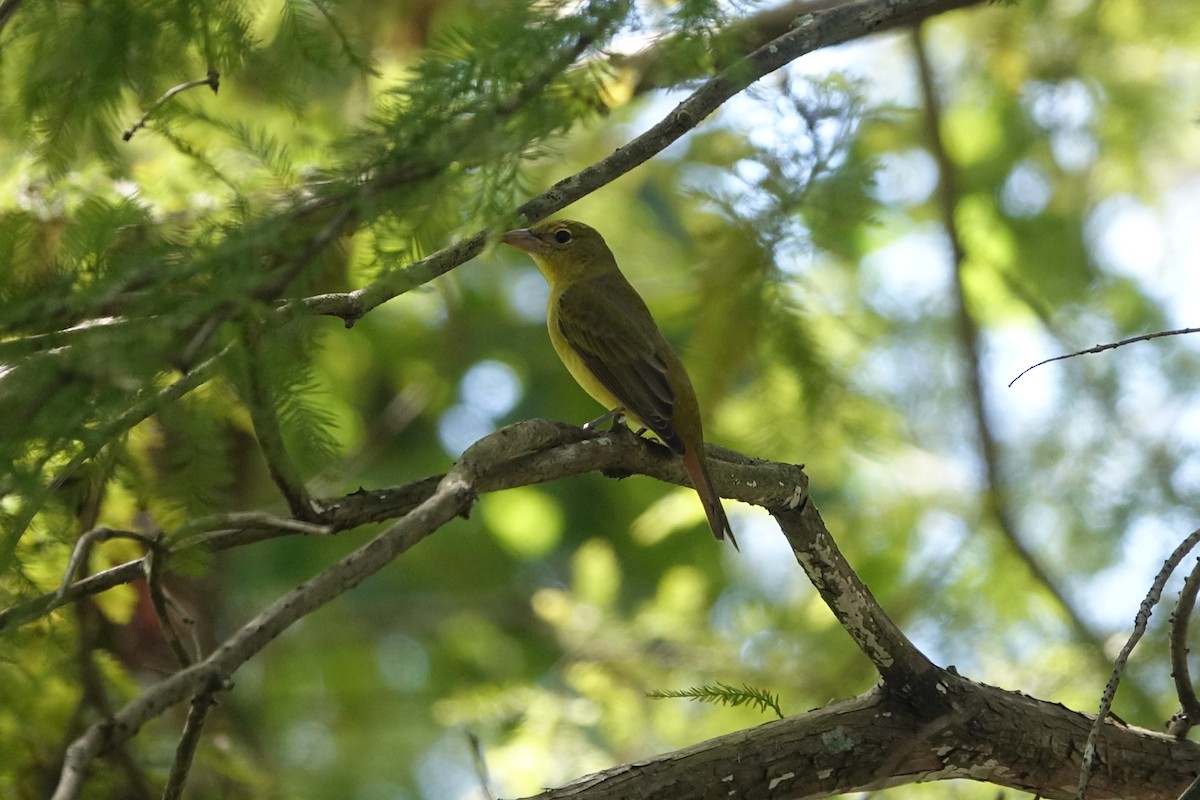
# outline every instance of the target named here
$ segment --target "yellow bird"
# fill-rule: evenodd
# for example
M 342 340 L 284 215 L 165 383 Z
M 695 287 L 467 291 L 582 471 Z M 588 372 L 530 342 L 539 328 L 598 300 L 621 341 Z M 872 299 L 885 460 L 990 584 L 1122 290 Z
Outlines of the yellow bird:
M 714 536 L 737 544 L 706 464 L 701 416 L 696 396 L 683 363 L 659 331 L 645 303 L 619 269 L 611 251 L 597 230 L 572 220 L 548 220 L 528 228 L 504 232 L 503 241 L 528 253 L 549 284 L 547 323 L 553 347 L 572 376 L 586 392 L 610 411 L 619 411 L 654 433 L 679 456 L 700 498 Z

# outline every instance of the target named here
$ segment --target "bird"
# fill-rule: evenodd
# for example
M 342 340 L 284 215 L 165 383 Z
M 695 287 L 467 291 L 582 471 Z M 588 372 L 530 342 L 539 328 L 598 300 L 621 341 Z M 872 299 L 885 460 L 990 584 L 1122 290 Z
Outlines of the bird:
M 547 324 L 553 348 L 577 383 L 612 414 L 620 414 L 655 434 L 680 459 L 701 501 L 712 532 L 718 541 L 727 537 L 735 549 L 739 548 L 708 469 L 699 403 L 684 364 L 661 333 L 644 301 L 620 270 L 615 257 L 599 232 L 581 221 L 553 219 L 503 233 L 502 241 L 527 253 L 549 284 Z

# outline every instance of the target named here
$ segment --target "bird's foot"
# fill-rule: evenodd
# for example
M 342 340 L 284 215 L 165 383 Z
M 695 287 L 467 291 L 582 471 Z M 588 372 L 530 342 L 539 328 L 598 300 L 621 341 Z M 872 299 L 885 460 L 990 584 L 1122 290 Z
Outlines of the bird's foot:
M 624 408 L 617 408 L 606 412 L 599 417 L 583 425 L 582 427 L 584 431 L 591 432 L 598 430 L 601 426 L 607 422 L 612 422 L 608 430 L 612 431 L 624 425 L 623 418 L 624 412 Z

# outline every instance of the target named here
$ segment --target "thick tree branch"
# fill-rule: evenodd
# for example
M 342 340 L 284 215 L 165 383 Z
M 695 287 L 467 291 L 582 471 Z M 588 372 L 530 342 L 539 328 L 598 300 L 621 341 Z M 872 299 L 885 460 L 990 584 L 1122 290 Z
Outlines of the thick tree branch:
M 682 800 L 739 797 L 766 797 L 799 800 L 936 780 L 963 779 L 985 781 L 1050 798 L 1072 798 L 1091 719 L 1061 706 L 945 673 L 937 681 L 947 709 L 932 717 L 915 712 L 913 706 L 885 686 L 813 711 L 722 736 L 670 753 L 603 771 L 525 800 L 626 800 L 631 797 L 666 797 Z M 1142 800 L 1175 800 L 1200 770 L 1200 746 L 1157 733 L 1109 722 L 1104 725 L 1105 768 L 1093 781 L 1091 798 L 1138 798 Z
M 940 670 L 919 651 L 888 616 L 841 554 L 813 503 L 809 501 L 797 507 L 771 509 L 789 543 L 798 562 L 839 621 L 875 666 L 889 687 L 928 708 L 940 706 L 944 700 L 931 684 Z
M 511 484 L 513 472 L 526 476 L 525 483 L 533 483 L 553 470 L 561 475 L 571 456 L 553 451 L 567 433 L 569 450 L 584 454 L 617 445 L 640 457 L 618 465 L 625 474 L 643 464 L 656 467 L 682 484 L 680 464 L 663 449 L 620 429 L 596 436 L 557 423 L 535 420 L 506 427 L 474 444 L 438 483 L 431 494 L 384 532 L 275 602 L 222 643 L 211 655 L 149 688 L 106 721 L 92 726 L 68 748 L 55 800 L 78 797 L 89 762 L 98 755 L 128 740 L 147 722 L 184 699 L 228 686 L 233 672 L 294 622 L 350 589 L 453 518 L 466 513 L 491 478 L 495 485 Z M 749 496 L 770 497 L 774 507 L 794 507 L 804 495 L 804 478 L 797 468 L 742 459 L 743 464 L 714 463 L 714 477 L 723 487 L 732 475 L 734 484 L 749 489 Z M 736 472 L 757 469 L 754 479 L 739 478 Z M 764 473 L 769 469 L 776 474 L 770 481 Z M 789 473 L 793 480 L 779 479 Z
M 880 688 L 862 698 L 708 742 L 658 759 L 615 769 L 538 797 L 628 798 L 634 780 L 642 793 L 670 784 L 673 797 L 745 796 L 767 776 L 778 796 L 805 797 L 926 780 L 969 777 L 1064 798 L 1070 796 L 1087 743 L 1089 718 L 1059 706 L 973 683 L 936 667 L 899 631 L 842 558 L 807 493 L 807 479 L 796 466 L 757 461 L 711 447 L 714 478 L 723 495 L 761 504 L 776 516 L 799 561 L 848 632 L 885 678 Z M 77 796 L 88 763 L 99 754 L 131 738 L 141 726 L 181 701 L 228 687 L 233 673 L 290 625 L 365 579 L 455 516 L 466 512 L 480 492 L 542 482 L 594 468 L 620 474 L 643 473 L 683 485 L 686 481 L 678 462 L 660 446 L 622 430 L 598 433 L 536 419 L 505 428 L 478 442 L 447 475 L 380 492 L 361 492 L 329 504 L 329 526 L 338 529 L 396 515 L 405 515 L 380 535 L 272 604 L 232 635 L 207 658 L 150 687 L 106 721 L 91 727 L 69 747 L 56 800 Z M 1104 759 L 1105 769 L 1092 780 L 1091 797 L 1175 797 L 1200 769 L 1200 751 L 1193 743 L 1109 723 L 1102 725 L 1102 746 L 1092 749 Z M 194 528 L 172 538 L 178 548 L 236 540 L 242 531 L 206 533 Z M 285 526 L 262 525 L 273 534 L 294 533 Z
M 696 126 L 728 100 L 761 77 L 814 50 L 916 22 L 944 11 L 978 4 L 981 0 L 858 0 L 802 16 L 794 21 L 798 25 L 738 60 L 706 82 L 662 121 L 597 163 L 565 179 L 515 209 L 514 215 L 530 222 L 542 218 L 586 196 L 647 161 Z M 413 263 L 386 273 L 373 283 L 348 293 L 326 294 L 285 302 L 275 321 L 281 324 L 298 314 L 335 315 L 351 325 L 378 305 L 428 282 L 480 254 L 491 232 L 483 230 Z M 228 346 L 165 389 L 145 392 L 127 411 L 98 429 L 89 444 L 60 471 L 59 477 L 70 475 L 107 443 L 148 417 L 161 403 L 176 399 L 209 380 L 229 350 Z M 39 498 L 28 499 L 16 523 L 0 542 L 0 573 L 10 567 L 18 540 L 43 503 Z M 391 171 L 366 184 L 363 191 L 370 195 L 393 187 L 400 178 L 406 181 L 412 176 Z M 357 215 L 353 211 L 364 195 L 340 198 L 345 207 L 334 214 L 339 231 Z M 318 253 L 310 248 L 297 263 L 304 263 Z M 778 28 L 767 25 L 762 29 L 772 33 Z M 328 244 L 322 235 L 312 242 Z M 320 205 L 310 210 L 324 212 L 328 209 Z
M 544 449 L 515 455 L 479 477 L 476 491 L 483 493 L 548 482 L 594 470 L 619 475 L 642 474 L 681 486 L 690 486 L 681 465 L 665 448 L 619 427 L 613 431 L 586 431 L 574 425 L 543 420 L 530 422 L 553 434 Z M 435 475 L 401 486 L 318 500 L 325 524 L 317 525 L 260 514 L 230 514 L 194 520 L 165 538 L 166 553 L 175 554 L 198 546 L 217 552 L 282 536 L 327 534 L 400 518 L 430 498 L 445 475 Z M 799 503 L 807 489 L 807 478 L 797 466 L 757 460 L 709 444 L 708 454 L 715 480 L 725 496 L 769 508 L 784 508 Z M 0 632 L 29 623 L 70 602 L 140 578 L 145 572 L 145 558 L 122 564 L 59 589 L 0 611 Z

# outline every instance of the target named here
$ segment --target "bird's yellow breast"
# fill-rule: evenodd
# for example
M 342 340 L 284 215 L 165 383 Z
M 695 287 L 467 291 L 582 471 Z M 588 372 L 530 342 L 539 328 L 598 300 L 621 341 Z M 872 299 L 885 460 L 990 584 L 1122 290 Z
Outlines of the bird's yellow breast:
M 621 407 L 621 403 L 594 375 L 577 352 L 572 348 L 563 335 L 559 327 L 558 312 L 558 300 L 561 293 L 552 283 L 547 312 L 547 326 L 552 345 L 560 359 L 576 382 L 594 399 L 608 411 Z M 635 420 L 640 425 L 641 421 Z

